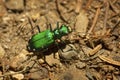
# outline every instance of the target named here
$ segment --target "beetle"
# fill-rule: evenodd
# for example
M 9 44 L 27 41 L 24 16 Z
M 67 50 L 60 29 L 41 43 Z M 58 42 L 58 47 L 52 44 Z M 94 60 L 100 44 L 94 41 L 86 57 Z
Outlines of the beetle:
M 56 39 L 60 39 L 61 41 L 61 37 L 66 35 L 70 33 L 71 32 L 71 28 L 66 25 L 61 25 L 59 28 L 59 23 L 57 23 L 57 26 L 53 31 L 50 25 L 50 29 L 48 29 L 44 31 L 40 32 L 40 30 L 38 26 L 39 33 L 35 34 L 30 38 L 32 39 L 29 39 L 27 47 L 28 51 L 32 52 L 31 51 L 33 52 L 34 51 L 40 51 L 41 49 L 45 49 L 52 45 L 53 44 L 54 44 Z

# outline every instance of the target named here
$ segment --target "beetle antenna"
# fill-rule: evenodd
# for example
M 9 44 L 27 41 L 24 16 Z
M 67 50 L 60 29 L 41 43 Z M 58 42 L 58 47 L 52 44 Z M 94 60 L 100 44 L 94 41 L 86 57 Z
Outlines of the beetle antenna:
M 27 35 L 35 29 L 36 27 L 33 28 L 33 29 L 26 33 L 26 35 Z
M 33 20 L 28 16 L 27 17 L 29 22 L 32 30 L 31 29 L 32 33 L 33 35 L 34 33 L 34 29 L 33 31 L 34 27 L 33 25 L 35 24 L 31 21 Z

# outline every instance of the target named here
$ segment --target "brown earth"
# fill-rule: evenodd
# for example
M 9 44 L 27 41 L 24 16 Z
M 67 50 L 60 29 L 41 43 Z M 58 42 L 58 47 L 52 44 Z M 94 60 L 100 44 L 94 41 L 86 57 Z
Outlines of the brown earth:
M 0 80 L 120 80 L 120 23 L 120 0 L 0 0 Z M 67 35 L 62 37 L 63 42 L 57 40 L 59 48 L 54 44 L 46 49 L 45 48 L 45 52 L 41 52 L 42 50 L 38 52 L 29 52 L 26 47 L 30 38 L 34 35 L 38 33 L 36 26 L 39 26 L 41 31 L 49 29 L 49 24 L 53 25 L 52 26 L 52 30 L 56 28 L 56 24 L 59 21 L 60 25 L 64 24 L 69 26 L 73 31 Z M 64 51 L 60 51 L 61 48 Z

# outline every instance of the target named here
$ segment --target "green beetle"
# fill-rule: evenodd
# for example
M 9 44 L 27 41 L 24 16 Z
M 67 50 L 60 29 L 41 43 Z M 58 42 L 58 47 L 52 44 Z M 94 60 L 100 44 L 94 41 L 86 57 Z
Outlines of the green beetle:
M 49 30 L 48 28 L 47 30 L 40 32 L 40 31 L 39 29 L 39 33 L 36 34 L 32 36 L 28 43 L 27 47 L 28 51 L 41 51 L 39 50 L 47 48 L 51 45 L 54 44 L 56 39 L 61 39 L 61 37 L 66 35 L 70 33 L 71 31 L 70 27 L 69 27 L 65 25 L 61 25 L 60 29 L 58 24 L 57 27 L 57 28 L 52 31 L 52 29 Z

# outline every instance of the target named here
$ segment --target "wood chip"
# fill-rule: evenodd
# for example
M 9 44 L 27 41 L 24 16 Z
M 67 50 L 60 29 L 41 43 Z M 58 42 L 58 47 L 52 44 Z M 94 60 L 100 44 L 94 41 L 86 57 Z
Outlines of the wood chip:
M 94 49 L 92 49 L 89 54 L 91 56 L 97 53 L 102 47 L 102 45 L 101 44 L 97 45 Z

